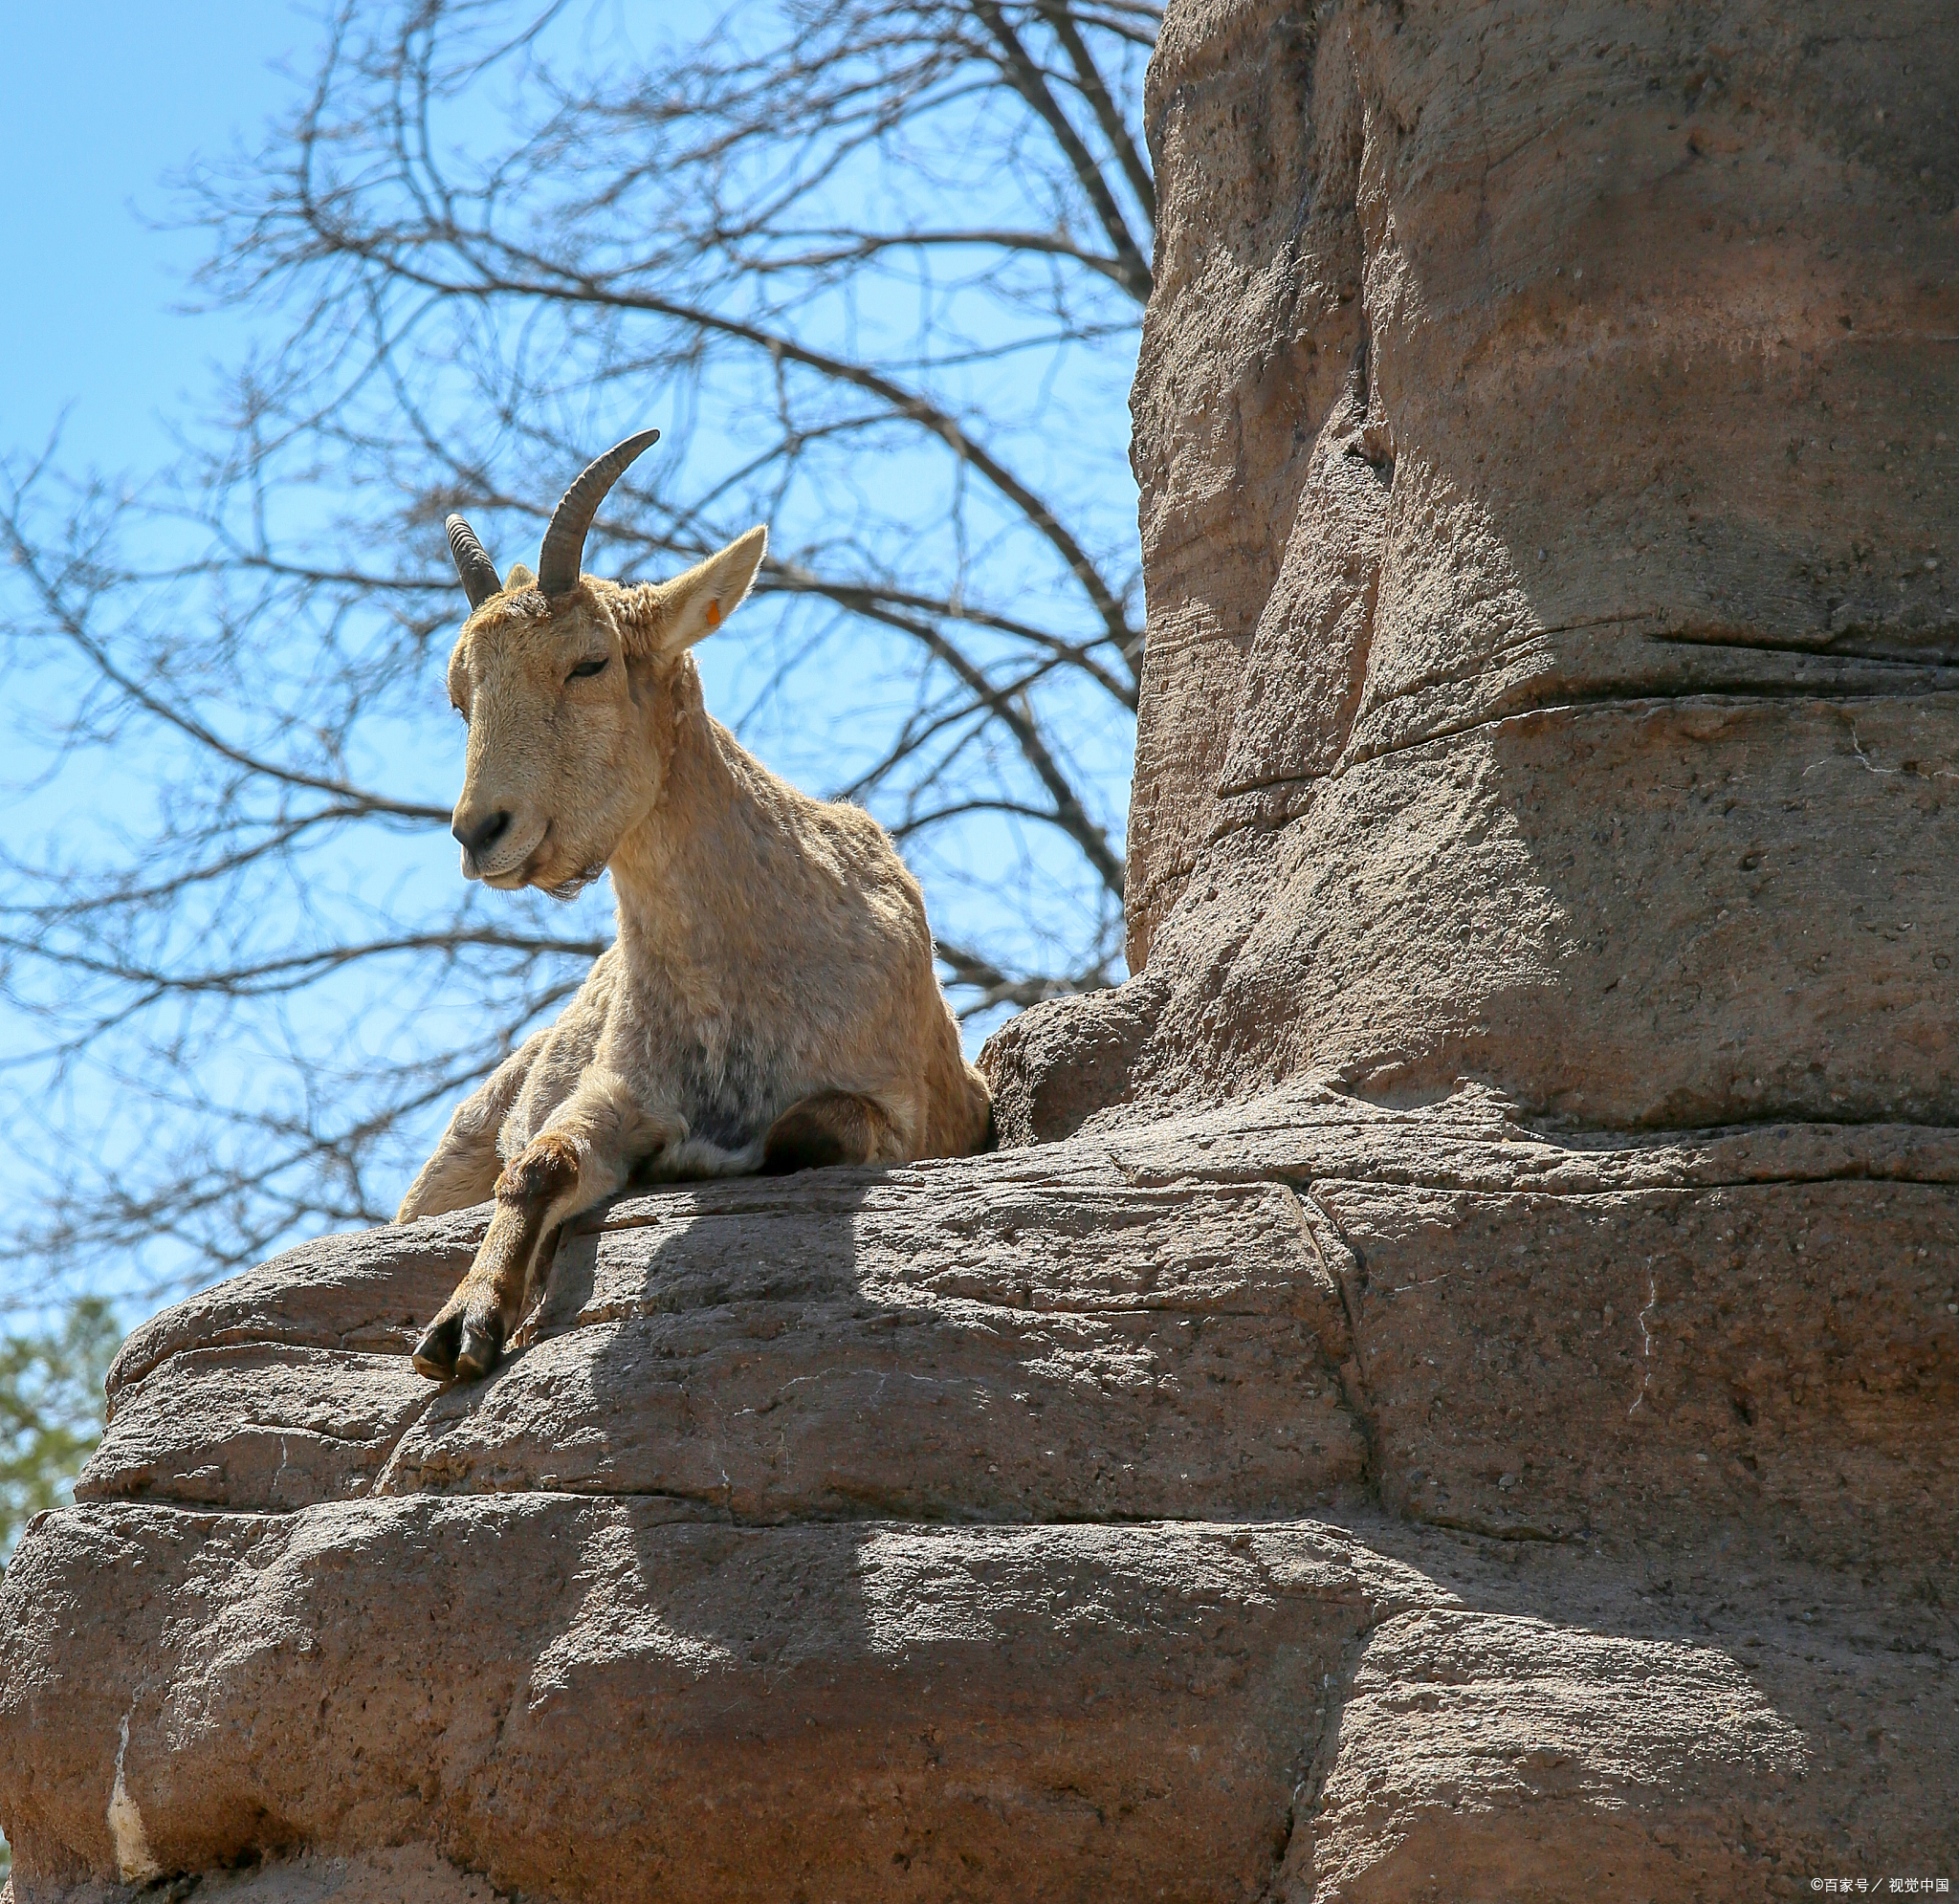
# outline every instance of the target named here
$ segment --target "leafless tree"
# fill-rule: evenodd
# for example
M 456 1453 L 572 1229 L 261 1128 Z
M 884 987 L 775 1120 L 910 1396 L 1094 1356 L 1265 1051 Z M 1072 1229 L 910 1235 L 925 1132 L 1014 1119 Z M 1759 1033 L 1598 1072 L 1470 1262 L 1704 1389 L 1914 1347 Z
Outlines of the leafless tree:
M 1119 976 L 1123 804 L 1143 635 L 1123 402 L 1150 269 L 1155 196 L 1139 129 L 1141 78 L 1160 10 L 1149 0 L 756 0 L 676 42 L 636 45 L 610 8 L 424 0 L 385 20 L 350 4 L 333 20 L 306 99 L 262 148 L 186 182 L 192 217 L 209 230 L 206 294 L 252 308 L 275 342 L 236 376 L 170 474 L 135 487 L 64 477 L 56 456 L 7 464 L 0 518 L 12 564 L 4 634 L 17 708 L 13 813 L 0 907 L 0 983 L 27 1031 L 0 1057 L 38 1114 L 24 1147 L 14 1261 L 90 1281 L 131 1256 L 145 1291 L 244 1262 L 305 1229 L 383 1219 L 444 1108 L 568 996 L 608 931 L 603 898 L 561 907 L 462 887 L 446 833 L 460 748 L 439 684 L 459 604 L 439 521 L 459 507 L 502 562 L 528 554 L 562 484 L 603 442 L 655 422 L 667 438 L 614 493 L 586 556 L 601 573 L 663 573 L 760 519 L 773 531 L 760 602 L 704 653 L 712 705 L 803 785 L 864 801 L 886 821 L 927 884 L 955 1000 L 974 1020 Z

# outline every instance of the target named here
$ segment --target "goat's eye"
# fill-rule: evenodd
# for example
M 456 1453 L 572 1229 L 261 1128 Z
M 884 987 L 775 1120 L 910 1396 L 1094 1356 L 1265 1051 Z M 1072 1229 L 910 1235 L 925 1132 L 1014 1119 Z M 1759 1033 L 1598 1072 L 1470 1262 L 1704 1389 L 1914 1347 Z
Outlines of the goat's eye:
M 604 671 L 608 665 L 609 656 L 580 663 L 571 669 L 566 680 L 574 680 L 592 677 Z

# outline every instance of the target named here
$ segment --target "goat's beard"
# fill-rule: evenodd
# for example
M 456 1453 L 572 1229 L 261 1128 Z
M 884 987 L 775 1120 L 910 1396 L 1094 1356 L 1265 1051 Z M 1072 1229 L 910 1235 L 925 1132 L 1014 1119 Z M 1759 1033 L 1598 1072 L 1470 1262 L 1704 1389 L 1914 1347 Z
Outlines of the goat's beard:
M 584 867 L 563 880 L 543 887 L 550 897 L 567 903 L 605 873 L 605 864 L 602 861 Z

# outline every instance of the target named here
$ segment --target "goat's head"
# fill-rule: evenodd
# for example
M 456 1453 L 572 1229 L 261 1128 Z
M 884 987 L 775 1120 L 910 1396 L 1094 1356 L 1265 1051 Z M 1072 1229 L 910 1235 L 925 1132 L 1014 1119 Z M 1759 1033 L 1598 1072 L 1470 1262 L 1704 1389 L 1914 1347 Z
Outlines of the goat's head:
M 565 493 L 545 534 L 537 575 L 518 564 L 503 581 L 468 524 L 453 514 L 447 522 L 451 550 L 472 607 L 448 667 L 450 697 L 469 724 L 465 785 L 452 816 L 465 875 L 506 889 L 530 885 L 565 895 L 599 873 L 626 833 L 654 810 L 663 791 L 679 699 L 698 698 L 689 648 L 722 623 L 747 594 L 765 550 L 766 530 L 758 528 L 668 582 L 627 585 L 580 574 L 583 540 L 601 501 L 629 463 L 659 435 L 650 430 L 627 439 L 590 465 Z

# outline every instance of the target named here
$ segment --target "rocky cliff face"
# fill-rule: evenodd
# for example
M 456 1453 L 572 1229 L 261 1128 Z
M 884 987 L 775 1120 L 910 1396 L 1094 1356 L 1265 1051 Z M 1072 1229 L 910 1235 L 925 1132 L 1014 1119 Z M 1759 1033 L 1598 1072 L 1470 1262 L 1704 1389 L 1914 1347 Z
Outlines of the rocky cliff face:
M 435 1392 L 404 1359 L 481 1233 L 478 1215 L 313 1244 L 159 1318 L 130 1339 L 77 1507 L 35 1523 L 0 1593 L 0 1800 L 21 1904 L 104 1897 L 158 1878 L 258 1904 L 323 1898 L 1723 1898 L 1810 1895 L 1817 1879 L 1959 1876 L 1959 1088 L 1954 1080 L 1959 633 L 1948 592 L 1959 444 L 1959 26 L 1948 9 L 1177 4 L 1152 76 L 1163 231 L 1135 409 L 1152 625 L 1134 816 L 1132 985 L 1018 1019 L 989 1054 L 1014 1149 L 960 1163 L 629 1198 L 563 1240 L 547 1298 L 491 1383 Z
M 1132 831 L 1131 959 L 1154 976 L 1125 1006 L 1131 1090 L 1149 1101 L 1252 1091 L 1310 1069 L 1378 1098 L 1489 1079 L 1533 1114 L 1607 1127 L 1959 1115 L 1952 942 L 1959 920 L 1959 681 L 1954 336 L 1959 336 L 1959 24 L 1940 6 L 1624 8 L 1209 5 L 1172 8 L 1150 95 L 1162 175 L 1160 258 L 1134 405 L 1152 625 Z

